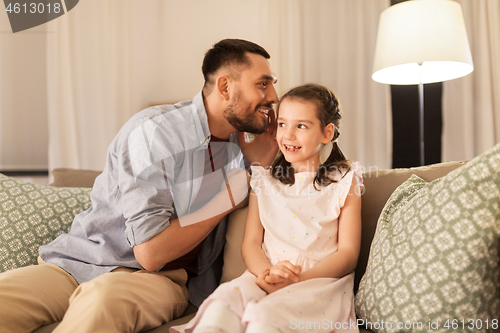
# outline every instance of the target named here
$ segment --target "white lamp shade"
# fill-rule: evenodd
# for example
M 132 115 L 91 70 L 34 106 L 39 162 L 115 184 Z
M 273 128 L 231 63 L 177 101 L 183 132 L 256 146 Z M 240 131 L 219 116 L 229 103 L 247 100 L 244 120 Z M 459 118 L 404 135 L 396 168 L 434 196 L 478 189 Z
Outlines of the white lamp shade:
M 383 12 L 380 17 L 372 77 L 375 81 L 388 84 L 411 84 L 428 83 L 444 81 L 464 76 L 473 71 L 473 64 L 466 32 L 461 6 L 456 2 L 449 0 L 410 0 L 390 7 Z

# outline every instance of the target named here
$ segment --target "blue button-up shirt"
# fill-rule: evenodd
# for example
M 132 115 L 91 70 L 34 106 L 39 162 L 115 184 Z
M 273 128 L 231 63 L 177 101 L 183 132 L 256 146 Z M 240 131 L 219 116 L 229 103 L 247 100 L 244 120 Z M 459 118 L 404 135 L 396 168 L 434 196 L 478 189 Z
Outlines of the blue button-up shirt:
M 172 105 L 164 105 L 151 107 L 136 114 L 124 125 L 108 148 L 107 159 L 103 173 L 96 178 L 91 195 L 92 204 L 90 208 L 76 216 L 69 233 L 61 235 L 51 243 L 41 247 L 39 252 L 43 262 L 56 264 L 72 275 L 78 283 L 83 283 L 121 266 L 142 269 L 133 252 L 133 246 L 147 241 L 168 227 L 171 219 L 190 216 L 190 207 L 200 190 L 204 169 L 204 156 L 210 137 L 206 112 L 201 91 L 191 100 Z M 190 300 L 197 306 L 218 285 L 217 274 L 210 271 L 210 267 L 222 250 L 225 239 L 226 219 L 224 219 L 205 240 L 198 261 L 199 270 L 198 283 L 191 281 Z M 232 134 L 228 146 L 228 162 L 225 172 L 233 168 L 244 168 L 244 160 L 237 144 L 237 136 Z

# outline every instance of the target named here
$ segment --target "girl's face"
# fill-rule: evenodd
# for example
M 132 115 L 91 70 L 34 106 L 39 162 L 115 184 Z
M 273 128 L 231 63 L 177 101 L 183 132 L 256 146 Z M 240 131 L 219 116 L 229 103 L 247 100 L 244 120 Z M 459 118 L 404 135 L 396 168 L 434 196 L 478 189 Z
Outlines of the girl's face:
M 321 165 L 319 155 L 322 146 L 330 141 L 333 136 L 334 130 L 333 124 L 328 124 L 323 130 L 317 115 L 317 108 L 315 104 L 311 102 L 291 99 L 287 98 L 280 104 L 279 115 L 277 119 L 278 124 L 277 135 L 277 140 L 279 147 L 285 158 L 294 168 L 296 172 L 315 171 Z

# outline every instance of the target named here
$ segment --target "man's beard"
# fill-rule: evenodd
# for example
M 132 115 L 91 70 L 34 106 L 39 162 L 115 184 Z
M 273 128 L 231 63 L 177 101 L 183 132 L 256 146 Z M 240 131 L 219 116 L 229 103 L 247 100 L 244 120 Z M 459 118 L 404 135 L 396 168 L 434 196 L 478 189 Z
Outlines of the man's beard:
M 225 119 L 239 132 L 247 132 L 255 134 L 261 134 L 267 129 L 268 119 L 264 119 L 263 124 L 259 124 L 259 122 L 257 118 L 258 108 L 264 105 L 258 105 L 252 112 L 250 106 L 246 109 L 242 116 L 238 116 L 239 105 L 248 105 L 248 104 L 239 91 L 237 91 L 234 100 L 228 107 L 224 112 Z

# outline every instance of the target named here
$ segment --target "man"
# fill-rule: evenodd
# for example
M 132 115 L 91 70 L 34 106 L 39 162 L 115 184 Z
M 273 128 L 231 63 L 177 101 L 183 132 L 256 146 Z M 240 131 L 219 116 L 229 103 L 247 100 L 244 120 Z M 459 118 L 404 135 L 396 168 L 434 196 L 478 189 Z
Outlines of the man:
M 206 53 L 202 68 L 205 80 L 203 90 L 190 101 L 154 107 L 141 111 L 127 122 L 110 145 L 105 170 L 96 180 L 91 196 L 93 206 L 76 216 L 69 233 L 40 248 L 40 264 L 0 274 L 0 332 L 29 332 L 41 325 L 61 321 L 56 332 L 135 332 L 156 327 L 181 315 L 187 305 L 188 291 L 186 285 L 189 276 L 189 300 L 197 306 L 218 285 L 218 274 L 211 268 L 221 252 L 225 238 L 225 216 L 243 203 L 248 190 L 246 176 L 241 177 L 242 156 L 234 146 L 238 141 L 247 162 L 269 166 L 277 153 L 275 138 L 276 125 L 272 106 L 278 99 L 274 86 L 276 79 L 267 60 L 271 57 L 262 47 L 248 41 L 230 39 L 221 41 Z M 253 141 L 246 142 L 243 132 L 259 133 Z

